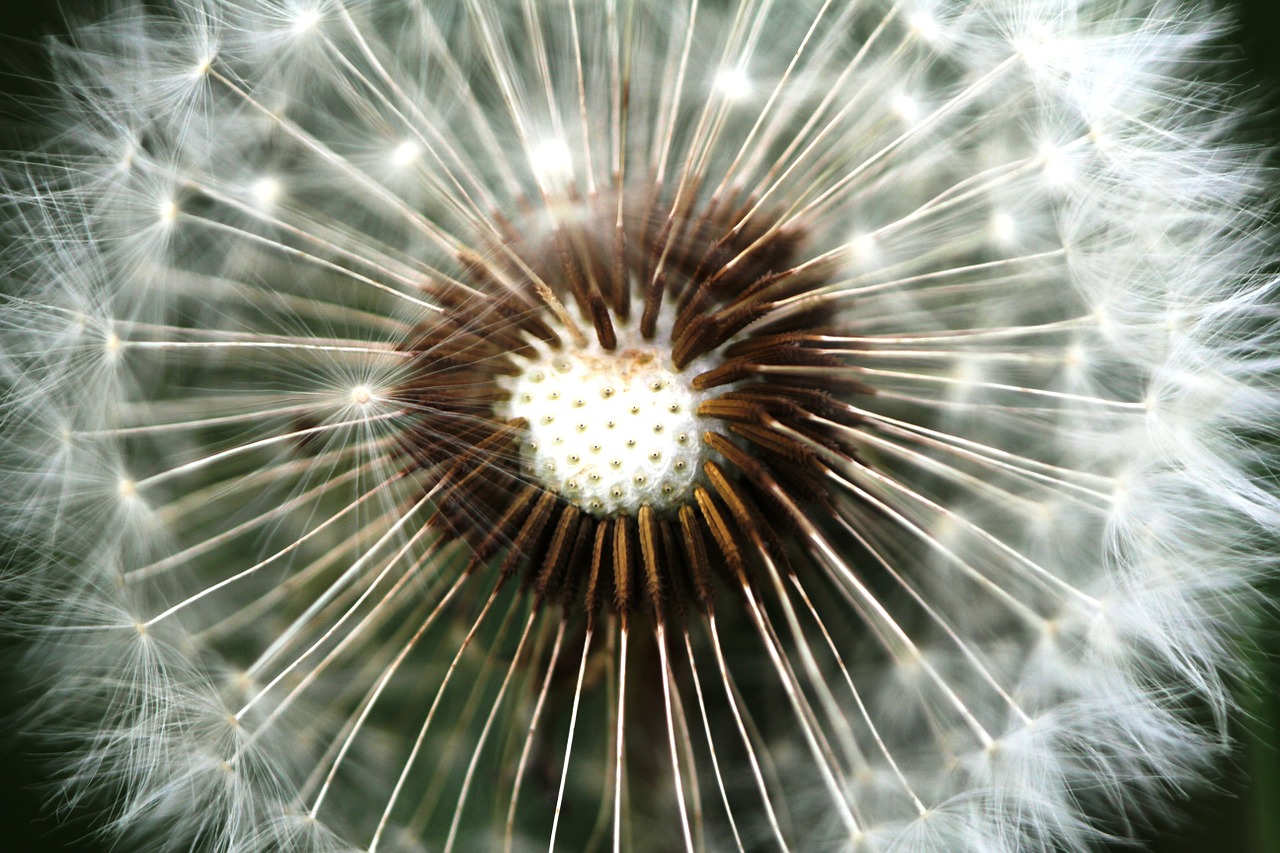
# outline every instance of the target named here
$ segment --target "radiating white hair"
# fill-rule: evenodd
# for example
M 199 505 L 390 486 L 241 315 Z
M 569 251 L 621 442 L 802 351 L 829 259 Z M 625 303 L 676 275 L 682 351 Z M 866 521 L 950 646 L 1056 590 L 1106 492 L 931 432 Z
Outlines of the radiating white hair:
M 32 725 L 60 753 L 70 806 L 101 811 L 103 828 L 139 850 L 667 850 L 1084 851 L 1158 813 L 1223 750 L 1239 630 L 1280 525 L 1273 436 L 1279 416 L 1273 238 L 1263 219 L 1261 154 L 1232 141 L 1241 111 L 1210 62 L 1223 37 L 1219 19 L 1197 1 L 1129 0 L 175 0 L 166 7 L 128 2 L 51 45 L 58 102 L 41 116 L 48 144 L 5 165 L 8 239 L 0 330 L 3 526 L 16 554 L 5 583 L 23 602 L 10 621 L 33 637 L 26 664 L 40 693 Z M 680 498 L 656 512 L 622 485 L 607 511 L 573 503 L 574 482 L 542 480 L 527 424 L 542 410 L 485 408 L 527 364 L 585 347 L 615 359 L 609 333 L 669 364 L 711 435 Z

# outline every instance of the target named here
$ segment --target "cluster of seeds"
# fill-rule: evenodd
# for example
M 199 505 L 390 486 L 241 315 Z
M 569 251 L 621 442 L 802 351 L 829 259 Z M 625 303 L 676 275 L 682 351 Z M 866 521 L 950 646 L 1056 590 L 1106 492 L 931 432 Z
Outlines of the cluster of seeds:
M 662 351 L 652 347 L 622 349 L 613 353 L 583 351 L 571 355 L 543 350 L 539 358 L 529 361 L 512 387 L 512 398 L 507 408 L 511 417 L 523 419 L 528 425 L 527 440 L 521 444 L 524 474 L 597 516 L 625 512 L 636 513 L 644 504 L 665 512 L 688 500 L 702 461 L 698 406 L 701 397 L 688 387 L 687 380 L 664 364 Z

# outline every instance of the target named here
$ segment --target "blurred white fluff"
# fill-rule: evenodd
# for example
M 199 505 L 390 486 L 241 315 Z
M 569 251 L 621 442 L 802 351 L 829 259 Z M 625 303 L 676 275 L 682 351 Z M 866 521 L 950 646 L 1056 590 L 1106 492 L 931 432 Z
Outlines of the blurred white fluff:
M 586 671 L 580 736 L 568 769 L 557 849 L 679 849 L 681 805 L 706 850 L 1082 851 L 1158 812 L 1222 750 L 1234 640 L 1280 519 L 1272 444 L 1279 413 L 1273 243 L 1261 221 L 1259 155 L 1233 144 L 1233 92 L 1207 78 L 1221 23 L 1199 3 L 1156 0 L 386 0 L 183 0 L 166 9 L 124 4 L 51 46 L 59 95 L 44 147 L 6 164 L 7 295 L 1 305 L 4 533 L 17 546 L 7 584 L 25 601 L 12 620 L 33 638 L 26 665 L 42 695 L 32 725 L 61 756 L 67 797 L 139 850 L 544 849 L 549 843 L 577 674 L 551 691 L 514 819 L 507 809 L 558 621 L 539 622 L 513 687 L 499 690 L 526 605 L 517 589 L 506 621 L 466 651 L 399 795 L 396 781 L 484 595 L 445 598 L 463 563 L 445 534 L 412 525 L 420 484 L 388 450 L 403 414 L 386 396 L 404 377 L 393 346 L 439 306 L 417 283 L 461 278 L 460 253 L 499 216 L 530 223 L 521 206 L 562 204 L 656 177 L 708 195 L 724 182 L 806 227 L 809 255 L 839 258 L 843 273 L 828 286 L 833 328 L 864 343 L 852 361 L 878 395 L 854 398 L 867 466 L 838 471 L 846 522 L 875 536 L 845 555 L 912 638 L 893 658 L 867 639 L 874 620 L 831 589 L 814 597 L 831 643 L 811 624 L 784 644 L 839 776 L 834 789 L 784 711 L 784 690 L 757 639 L 720 615 L 729 678 L 718 669 L 705 626 L 696 625 L 680 688 L 688 802 L 676 806 L 668 772 L 633 787 L 621 841 L 593 831 L 610 823 L 610 656 Z M 395 657 L 439 600 L 448 606 L 402 665 Z M 625 117 L 616 82 L 630 71 Z M 467 785 L 473 749 L 484 781 Z M 728 694 L 752 715 L 738 724 Z

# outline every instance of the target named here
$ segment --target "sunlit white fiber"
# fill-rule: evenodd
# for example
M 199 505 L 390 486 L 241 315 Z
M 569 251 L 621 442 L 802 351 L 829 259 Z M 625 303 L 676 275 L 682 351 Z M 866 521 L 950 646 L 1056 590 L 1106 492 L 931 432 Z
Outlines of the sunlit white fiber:
M 1207 3 L 1133 0 L 186 0 L 168 5 L 121 2 L 50 46 L 57 105 L 39 110 L 44 142 L 4 165 L 7 254 L 0 317 L 0 525 L 14 552 L 4 581 L 38 698 L 26 723 L 56 755 L 67 807 L 94 814 L 125 850 L 832 850 L 957 853 L 1089 850 L 1158 816 L 1223 753 L 1238 638 L 1280 522 L 1273 447 L 1279 414 L 1273 236 L 1263 224 L 1261 155 L 1231 141 L 1240 110 L 1211 63 L 1228 37 Z M 534 392 L 536 374 L 562 363 L 591 376 Z M 562 570 L 574 562 L 614 568 L 612 592 Z M 525 554 L 549 556 L 545 575 L 519 574 Z

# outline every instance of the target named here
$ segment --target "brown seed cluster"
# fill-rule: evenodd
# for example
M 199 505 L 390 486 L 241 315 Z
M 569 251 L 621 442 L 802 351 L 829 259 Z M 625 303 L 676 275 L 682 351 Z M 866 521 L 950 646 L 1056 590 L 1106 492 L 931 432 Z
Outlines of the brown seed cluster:
M 590 623 L 607 601 L 624 619 L 642 605 L 662 619 L 693 607 L 710 610 L 718 579 L 735 588 L 751 583 L 762 561 L 786 564 L 785 537 L 808 524 L 808 510 L 829 500 L 823 474 L 831 456 L 853 457 L 838 435 L 854 418 L 831 392 L 871 393 L 842 370 L 842 345 L 826 331 L 821 300 L 808 299 L 831 275 L 820 263 L 799 263 L 804 233 L 762 225 L 747 204 L 713 200 L 699 210 L 673 210 L 652 193 L 636 204 L 633 195 L 575 202 L 575 216 L 519 227 L 504 219 L 485 258 L 463 257 L 467 290 L 442 286 L 437 296 L 451 310 L 418 329 L 402 346 L 412 357 L 412 376 L 395 395 L 412 413 L 414 425 L 399 436 L 402 449 L 427 476 L 438 521 L 472 548 L 471 571 L 497 560 L 500 584 L 522 573 L 539 601 L 583 608 Z M 511 380 L 540 346 L 567 352 L 587 345 L 575 319 L 581 318 L 605 353 L 617 351 L 620 329 L 635 324 L 642 339 L 669 354 L 669 368 L 703 396 L 698 413 L 706 423 L 703 471 L 686 499 L 671 507 L 595 515 L 521 469 L 528 423 L 501 415 Z

